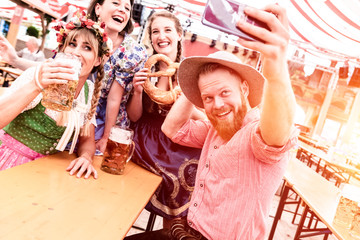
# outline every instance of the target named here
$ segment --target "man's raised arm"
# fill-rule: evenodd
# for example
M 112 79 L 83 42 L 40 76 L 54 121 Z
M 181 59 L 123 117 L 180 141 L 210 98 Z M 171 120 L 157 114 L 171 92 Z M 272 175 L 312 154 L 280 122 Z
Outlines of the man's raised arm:
M 256 41 L 252 42 L 239 39 L 239 43 L 245 47 L 259 51 L 262 55 L 263 73 L 266 79 L 264 89 L 261 108 L 260 129 L 263 140 L 269 145 L 280 146 L 284 145 L 290 137 L 294 121 L 296 103 L 289 76 L 286 58 L 286 54 L 288 43 L 290 38 L 288 30 L 288 22 L 285 9 L 276 4 L 272 4 L 261 10 L 253 8 L 245 8 L 247 14 L 267 24 L 270 30 L 257 28 L 244 22 L 239 22 L 238 27 L 243 30 L 263 40 L 263 42 Z

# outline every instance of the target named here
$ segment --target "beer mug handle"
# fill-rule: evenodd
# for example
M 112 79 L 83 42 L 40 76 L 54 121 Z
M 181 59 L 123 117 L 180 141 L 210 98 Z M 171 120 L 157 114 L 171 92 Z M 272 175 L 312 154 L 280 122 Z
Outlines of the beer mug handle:
M 129 156 L 127 160 L 126 161 L 127 164 L 130 160 L 133 154 L 135 148 L 135 144 L 133 140 L 131 146 L 132 149 L 130 151 L 131 155 L 130 153 Z

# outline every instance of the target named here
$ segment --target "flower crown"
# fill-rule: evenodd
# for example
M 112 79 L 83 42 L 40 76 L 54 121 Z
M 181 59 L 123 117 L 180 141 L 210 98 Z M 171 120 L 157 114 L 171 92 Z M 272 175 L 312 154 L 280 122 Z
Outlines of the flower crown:
M 60 21 L 57 25 L 53 27 L 59 33 L 56 33 L 57 41 L 59 44 L 58 49 L 63 45 L 66 38 L 69 32 L 70 31 L 76 28 L 81 28 L 85 27 L 89 29 L 93 30 L 101 45 L 104 55 L 109 56 L 112 49 L 112 41 L 108 37 L 105 31 L 105 22 L 94 22 L 93 20 L 89 19 L 85 12 L 81 11 L 76 14 L 67 24 L 64 22 Z

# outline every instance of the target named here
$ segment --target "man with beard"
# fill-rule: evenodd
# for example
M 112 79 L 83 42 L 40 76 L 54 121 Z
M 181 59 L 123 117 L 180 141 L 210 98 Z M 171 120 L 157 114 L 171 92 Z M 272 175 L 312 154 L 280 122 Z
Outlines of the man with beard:
M 163 132 L 175 142 L 186 146 L 202 148 L 196 179 L 195 187 L 191 200 L 186 224 L 178 223 L 172 226 L 170 234 L 178 240 L 180 235 L 186 239 L 231 239 L 252 240 L 265 238 L 267 221 L 273 197 L 281 182 L 289 157 L 289 150 L 296 144 L 296 133 L 293 122 L 296 105 L 286 62 L 286 52 L 289 39 L 288 26 L 285 10 L 277 4 L 266 6 L 264 11 L 251 8 L 245 8 L 247 14 L 266 23 L 270 29 L 262 29 L 240 21 L 237 25 L 240 29 L 257 37 L 263 41 L 251 42 L 239 39 L 239 43 L 243 46 L 258 51 L 262 54 L 263 75 L 250 66 L 244 64 L 235 56 L 228 52 L 220 51 L 205 57 L 190 57 L 184 60 L 179 67 L 178 80 L 184 94 L 174 104 L 162 126 Z M 204 109 L 209 120 L 190 120 L 189 117 L 194 105 Z

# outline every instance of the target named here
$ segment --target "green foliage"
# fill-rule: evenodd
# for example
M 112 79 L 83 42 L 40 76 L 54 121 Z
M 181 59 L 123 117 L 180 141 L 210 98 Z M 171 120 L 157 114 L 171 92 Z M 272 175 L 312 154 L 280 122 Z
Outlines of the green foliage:
M 33 26 L 29 26 L 26 31 L 26 34 L 30 36 L 32 36 L 38 38 L 39 36 L 39 30 L 37 28 Z

